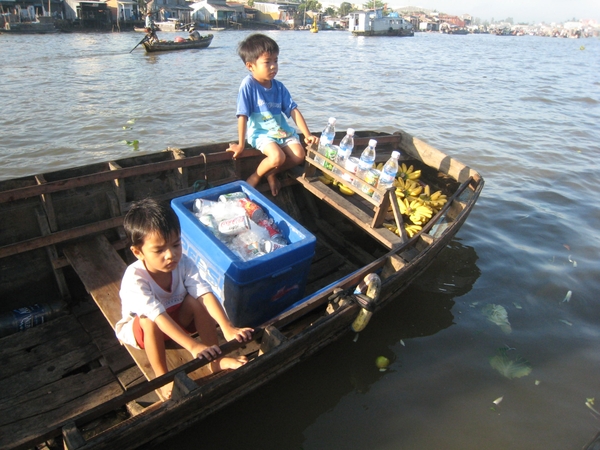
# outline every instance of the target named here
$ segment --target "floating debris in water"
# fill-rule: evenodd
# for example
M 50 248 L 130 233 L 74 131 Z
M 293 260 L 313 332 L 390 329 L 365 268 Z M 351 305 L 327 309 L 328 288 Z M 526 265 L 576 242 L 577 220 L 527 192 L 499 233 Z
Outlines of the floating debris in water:
M 131 140 L 133 141 L 126 140 L 121 141 L 121 142 L 127 145 L 132 146 L 135 151 L 137 151 L 139 148 L 139 140 Z
M 127 121 L 127 124 L 134 124 L 136 121 L 136 119 L 131 119 Z
M 535 383 L 534 383 L 537 387 L 540 383 L 540 381 L 539 380 L 535 380 Z
M 507 355 L 507 348 L 501 348 L 497 350 L 495 357 L 490 358 L 490 365 L 501 374 L 509 379 L 518 378 L 529 375 L 532 370 L 531 364 L 528 361 L 517 355 L 512 358 Z
M 130 130 L 133 128 L 131 127 L 123 126 L 122 129 L 125 130 Z
M 500 397 L 493 401 L 494 404 L 498 406 L 502 401 L 503 400 L 503 396 Z
M 357 342 L 358 341 L 359 333 L 356 333 L 353 339 L 353 342 Z
M 559 319 L 559 321 L 569 326 L 570 326 L 574 325 L 570 322 L 564 319 Z
M 380 372 L 386 371 L 390 363 L 390 360 L 384 356 L 380 356 L 376 358 L 376 366 L 378 367 Z
M 566 295 L 562 302 L 569 302 L 571 298 L 572 294 L 572 292 L 573 291 L 569 290 Z
M 581 45 L 579 49 L 581 50 L 585 50 L 585 46 L 583 45 Z
M 514 307 L 519 310 L 523 309 L 521 305 L 519 303 L 515 302 L 513 302 Z
M 403 340 L 401 338 L 400 342 L 402 346 L 405 346 L 405 344 Z
M 476 302 L 474 302 L 469 305 L 471 308 L 475 308 L 479 303 L 478 301 Z
M 563 244 L 564 247 L 569 251 L 571 250 L 569 245 L 567 244 Z
M 600 415 L 600 413 L 593 407 L 595 400 L 594 398 L 587 398 L 586 401 L 585 405 L 594 412 L 599 415 Z
M 487 304 L 483 309 L 483 313 L 487 316 L 488 320 L 494 323 L 499 326 L 502 331 L 507 334 L 511 333 L 512 329 L 508 319 L 507 311 L 503 306 L 499 305 L 491 304 Z
M 571 262 L 573 266 L 573 267 L 577 267 L 577 261 L 573 260 L 571 257 L 571 255 L 569 255 L 568 258 L 569 262 Z

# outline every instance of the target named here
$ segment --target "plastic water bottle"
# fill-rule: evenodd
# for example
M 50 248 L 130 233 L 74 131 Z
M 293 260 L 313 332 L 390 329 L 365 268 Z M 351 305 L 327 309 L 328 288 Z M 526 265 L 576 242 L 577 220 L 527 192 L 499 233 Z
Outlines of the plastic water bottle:
M 352 151 L 354 147 L 354 136 L 355 130 L 348 127 L 346 136 L 342 139 L 339 145 L 340 149 L 337 156 L 337 160 L 338 164 L 344 165 L 345 160 L 351 156 Z
M 375 148 L 377 144 L 377 141 L 373 139 L 370 139 L 368 145 L 363 151 L 360 157 L 356 174 L 358 177 L 364 180 L 366 172 L 373 167 L 376 156 L 376 152 Z
M 327 125 L 321 134 L 319 142 L 320 147 L 324 147 L 328 144 L 332 146 L 335 135 L 335 126 L 336 120 L 334 117 L 330 117 Z
M 385 164 L 382 170 L 377 187 L 378 189 L 382 190 L 386 190 L 392 187 L 395 180 L 398 170 L 398 161 L 400 154 L 398 151 L 393 151 L 389 160 Z
M 385 164 L 381 172 L 377 187 L 380 190 L 387 190 L 393 186 L 398 170 L 398 160 L 401 153 L 397 151 L 393 151 L 389 160 Z M 373 198 L 377 201 L 381 201 L 380 193 L 374 192 Z

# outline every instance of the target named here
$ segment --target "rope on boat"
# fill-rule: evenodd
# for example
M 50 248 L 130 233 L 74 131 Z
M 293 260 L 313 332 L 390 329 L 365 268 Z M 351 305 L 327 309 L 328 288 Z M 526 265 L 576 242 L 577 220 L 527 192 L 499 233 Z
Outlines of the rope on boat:
M 202 191 L 207 188 L 212 188 L 213 186 L 209 183 L 207 175 L 207 159 L 205 154 L 203 153 L 202 153 L 198 156 L 202 156 L 204 160 L 204 180 L 196 180 L 193 185 L 193 192 L 195 193 L 201 191 Z

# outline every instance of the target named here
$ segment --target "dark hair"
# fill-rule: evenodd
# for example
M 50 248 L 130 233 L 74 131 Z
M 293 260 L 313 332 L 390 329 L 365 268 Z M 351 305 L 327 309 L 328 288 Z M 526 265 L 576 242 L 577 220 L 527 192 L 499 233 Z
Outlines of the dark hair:
M 244 63 L 250 62 L 253 63 L 257 61 L 259 57 L 265 53 L 270 55 L 279 54 L 279 46 L 273 39 L 263 34 L 256 33 L 249 36 L 238 44 L 238 54 Z
M 157 233 L 166 239 L 175 231 L 179 236 L 181 232 L 179 219 L 173 209 L 167 204 L 162 204 L 153 199 L 148 198 L 133 203 L 125 216 L 123 225 L 127 236 L 133 246 L 140 248 L 144 243 L 146 236 L 153 233 Z

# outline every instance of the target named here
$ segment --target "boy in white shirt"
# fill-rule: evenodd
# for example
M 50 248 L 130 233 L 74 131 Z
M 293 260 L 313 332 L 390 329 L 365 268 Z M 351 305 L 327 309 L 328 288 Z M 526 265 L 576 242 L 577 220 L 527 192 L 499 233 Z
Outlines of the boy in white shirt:
M 195 264 L 182 252 L 180 223 L 175 213 L 169 206 L 160 204 L 153 199 L 147 199 L 133 203 L 124 220 L 124 227 L 131 244 L 131 250 L 138 260 L 127 268 L 122 281 L 120 293 L 122 305 L 122 318 L 116 325 L 117 336 L 123 342 L 145 350 L 156 377 L 168 372 L 166 361 L 165 341 L 172 339 L 196 357 L 210 360 L 213 371 L 238 368 L 247 362 L 246 358 L 219 357 L 221 351 L 218 345 L 217 322 L 227 341 L 235 339 L 241 342 L 251 340 L 252 328 L 237 328 L 232 325 L 218 300 L 211 291 L 209 286 L 201 277 Z M 171 384 L 161 390 L 166 398 L 170 397 Z M 201 342 L 194 340 L 189 334 L 198 331 Z

